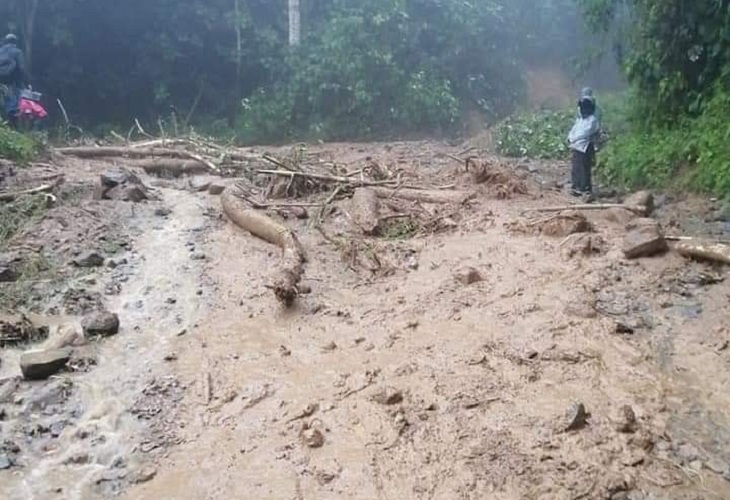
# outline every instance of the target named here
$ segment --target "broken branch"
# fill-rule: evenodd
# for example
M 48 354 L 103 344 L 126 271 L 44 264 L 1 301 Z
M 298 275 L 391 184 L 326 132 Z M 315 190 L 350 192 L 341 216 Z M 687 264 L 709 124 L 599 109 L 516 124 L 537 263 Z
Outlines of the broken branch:
M 47 184 L 38 187 L 22 191 L 6 193 L 0 193 L 0 201 L 7 202 L 12 201 L 21 196 L 37 194 L 47 192 L 52 190 L 55 185 Z
M 248 207 L 243 200 L 238 197 L 230 190 L 226 190 L 221 197 L 223 209 L 226 214 L 237 226 L 270 243 L 280 247 L 283 251 L 282 259 L 278 269 L 267 287 L 273 289 L 278 300 L 289 307 L 300 293 L 298 289 L 304 270 L 305 256 L 304 251 L 294 232 L 279 224 L 270 218 Z
M 642 215 L 646 213 L 646 207 L 642 206 L 633 206 L 621 204 L 578 204 L 574 205 L 568 205 L 548 207 L 536 208 L 529 209 L 522 213 L 535 212 L 541 213 L 558 212 L 569 210 L 588 211 L 606 210 L 614 208 L 623 208 L 638 214 Z

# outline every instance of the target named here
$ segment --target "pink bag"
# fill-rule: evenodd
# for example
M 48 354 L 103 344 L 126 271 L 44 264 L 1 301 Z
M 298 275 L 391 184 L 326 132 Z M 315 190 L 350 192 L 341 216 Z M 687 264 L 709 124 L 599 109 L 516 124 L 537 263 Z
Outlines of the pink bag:
M 21 116 L 29 116 L 35 119 L 43 119 L 47 117 L 48 113 L 41 104 L 35 101 L 25 98 L 21 98 L 19 104 L 19 112 Z

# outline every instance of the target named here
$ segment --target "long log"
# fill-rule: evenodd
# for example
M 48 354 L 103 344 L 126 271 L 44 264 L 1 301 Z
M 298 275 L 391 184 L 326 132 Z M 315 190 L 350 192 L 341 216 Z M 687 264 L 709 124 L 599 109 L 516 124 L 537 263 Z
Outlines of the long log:
M 680 241 L 673 246 L 675 251 L 684 257 L 698 260 L 709 261 L 730 265 L 730 245 L 715 243 L 706 243 L 698 242 Z
M 365 235 L 374 235 L 377 231 L 379 223 L 379 203 L 377 194 L 372 189 L 366 188 L 359 188 L 354 191 L 351 203 L 351 214 L 353 222 L 358 229 Z
M 373 190 L 379 198 L 390 199 L 394 198 L 412 201 L 418 201 L 426 203 L 441 204 L 457 204 L 461 205 L 474 198 L 476 194 L 460 191 L 434 190 L 398 189 L 379 188 L 375 187 Z
M 110 147 L 67 147 L 56 149 L 56 152 L 66 156 L 72 156 L 80 158 L 95 158 L 114 157 L 137 158 L 172 158 L 193 160 L 205 165 L 209 170 L 217 170 L 217 168 L 213 163 L 194 153 L 182 149 L 160 148 Z
M 144 148 L 122 147 L 66 147 L 56 149 L 56 152 L 68 156 L 74 156 L 80 158 L 122 157 L 133 157 L 137 158 L 158 157 L 183 158 L 189 158 L 189 153 L 183 150 L 172 149 L 168 148 Z
M 277 299 L 287 306 L 291 305 L 299 294 L 299 286 L 304 270 L 304 264 L 306 260 L 304 250 L 295 234 L 290 230 L 265 215 L 252 209 L 241 199 L 230 190 L 226 190 L 221 197 L 224 212 L 236 225 L 262 239 L 281 248 L 283 252 L 280 264 L 267 287 L 273 289 Z
M 172 159 L 162 158 L 149 158 L 151 159 L 130 160 L 124 164 L 142 169 L 147 173 L 153 175 L 174 177 L 176 178 L 185 175 L 193 175 L 206 173 L 210 170 L 208 166 L 200 162 L 193 160 Z

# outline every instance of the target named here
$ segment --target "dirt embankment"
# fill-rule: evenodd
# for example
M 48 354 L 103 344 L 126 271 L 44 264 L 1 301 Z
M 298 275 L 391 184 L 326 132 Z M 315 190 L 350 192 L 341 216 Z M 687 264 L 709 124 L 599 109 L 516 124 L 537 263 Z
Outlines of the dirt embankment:
M 262 178 L 162 180 L 146 176 L 100 179 L 98 174 L 124 165 L 126 160 L 63 160 L 64 185 L 53 192 L 59 198 L 13 238 L 7 249 L 25 260 L 29 251 L 47 261 L 49 269 L 0 286 L 15 298 L 10 312 L 34 310 L 30 323 L 49 325 L 49 340 L 28 339 L 2 348 L 0 394 L 0 493 L 6 498 L 101 498 L 117 492 L 128 498 L 542 498 L 679 499 L 730 498 L 730 397 L 725 389 L 730 381 L 730 336 L 724 315 L 730 291 L 725 268 L 689 261 L 656 242 L 657 234 L 720 234 L 729 228 L 712 216 L 710 202 L 657 199 L 656 228 L 626 209 L 546 213 L 524 211 L 570 203 L 560 190 L 564 167 L 504 161 L 484 155 L 468 170 L 452 157 L 464 151 L 438 143 L 317 146 L 295 164 L 303 172 L 381 182 L 354 196 L 347 181 Z M 292 308 L 280 305 L 269 288 L 281 251 L 226 222 L 219 198 L 201 189 L 212 183 L 227 186 L 297 236 L 307 256 Z M 71 331 L 73 352 L 65 370 L 42 382 L 21 379 L 18 359 L 27 348 L 56 347 Z M 83 317 L 101 309 L 119 315 L 120 331 L 106 338 L 83 336 Z M 470 194 L 455 204 L 372 194 L 381 191 L 424 188 Z M 655 256 L 627 260 L 627 245 L 634 245 Z M 282 160 L 288 151 L 271 151 Z

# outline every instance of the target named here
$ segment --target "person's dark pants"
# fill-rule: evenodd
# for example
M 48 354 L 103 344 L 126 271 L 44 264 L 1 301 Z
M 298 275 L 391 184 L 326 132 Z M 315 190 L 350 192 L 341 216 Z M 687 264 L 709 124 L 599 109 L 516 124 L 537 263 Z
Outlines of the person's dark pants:
M 8 85 L 3 100 L 3 116 L 13 128 L 17 128 L 18 121 L 20 98 L 20 87 L 15 85 Z
M 595 160 L 595 147 L 591 144 L 588 148 L 585 153 L 576 150 L 572 150 L 572 190 L 577 193 L 588 194 L 592 194 L 592 170 Z

